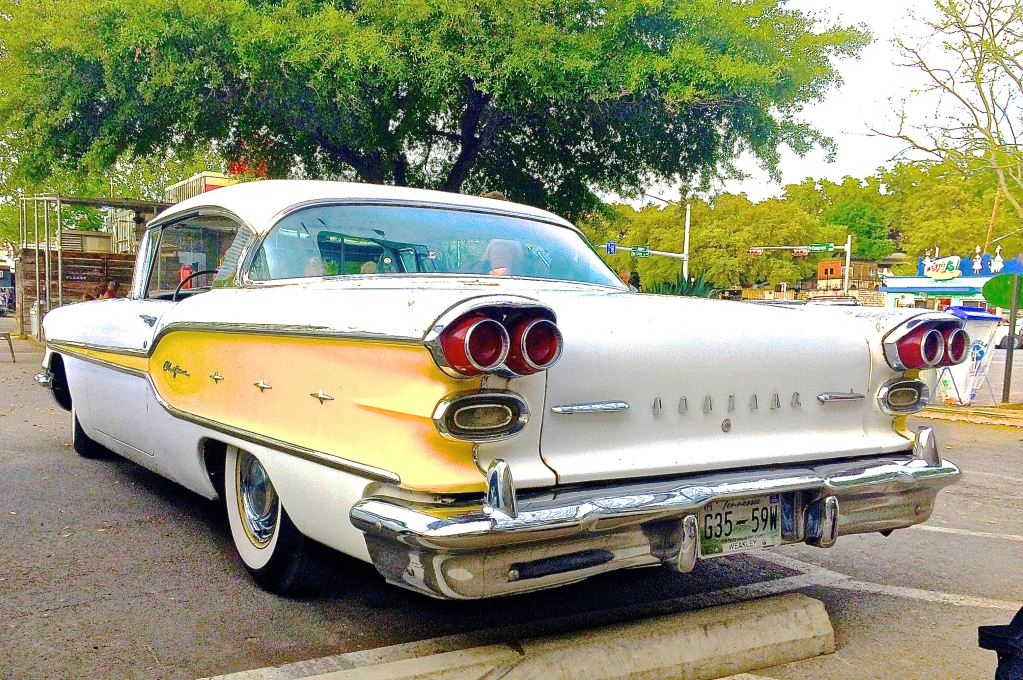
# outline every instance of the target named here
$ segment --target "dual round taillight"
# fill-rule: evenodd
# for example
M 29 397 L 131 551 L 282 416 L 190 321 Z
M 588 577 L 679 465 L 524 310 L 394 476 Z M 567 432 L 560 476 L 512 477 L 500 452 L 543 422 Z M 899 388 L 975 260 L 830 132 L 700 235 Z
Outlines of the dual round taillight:
M 563 345 L 563 338 L 556 325 L 545 316 L 524 312 L 508 317 L 504 323 L 481 312 L 471 312 L 451 323 L 439 336 L 440 347 L 447 365 L 459 374 L 466 376 L 473 376 L 495 371 L 503 365 L 510 371 L 519 375 L 529 375 L 548 368 L 560 358 Z
M 961 328 L 955 327 L 946 329 L 944 333 L 937 326 L 925 323 L 902 336 L 896 343 L 898 358 L 905 369 L 922 369 L 959 364 L 965 360 L 969 352 L 970 344 L 969 335 Z
M 528 375 L 550 368 L 560 357 L 563 346 L 563 338 L 556 325 L 548 319 L 525 316 L 513 322 L 510 329 L 511 347 L 506 362 L 507 368 L 520 375 Z
M 504 363 L 510 348 L 510 340 L 508 332 L 500 322 L 481 314 L 472 314 L 461 318 L 449 326 L 441 335 L 439 339 L 443 353 L 450 367 L 461 374 L 469 376 L 492 371 Z

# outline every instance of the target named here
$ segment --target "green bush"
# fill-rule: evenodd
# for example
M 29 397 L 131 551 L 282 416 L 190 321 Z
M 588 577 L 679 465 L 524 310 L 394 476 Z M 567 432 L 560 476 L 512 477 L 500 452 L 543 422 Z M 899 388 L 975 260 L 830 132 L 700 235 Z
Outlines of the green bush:
M 645 292 L 656 294 L 710 298 L 715 297 L 723 290 L 708 280 L 702 272 L 687 281 L 681 274 L 677 275 L 675 281 L 654 282 Z

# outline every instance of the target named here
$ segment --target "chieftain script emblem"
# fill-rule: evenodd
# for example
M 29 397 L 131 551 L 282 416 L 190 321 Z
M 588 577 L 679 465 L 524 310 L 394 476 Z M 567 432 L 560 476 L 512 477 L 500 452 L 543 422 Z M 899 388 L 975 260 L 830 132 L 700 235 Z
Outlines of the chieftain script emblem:
M 164 372 L 172 372 L 172 377 L 176 379 L 179 374 L 184 376 L 189 377 L 190 375 L 186 370 L 175 364 L 174 365 L 169 361 L 165 361 L 162 367 Z

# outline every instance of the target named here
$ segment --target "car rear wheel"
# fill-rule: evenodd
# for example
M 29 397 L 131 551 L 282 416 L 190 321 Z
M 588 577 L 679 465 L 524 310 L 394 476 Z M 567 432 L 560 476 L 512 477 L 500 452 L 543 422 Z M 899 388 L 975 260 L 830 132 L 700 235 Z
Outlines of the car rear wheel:
M 295 594 L 303 589 L 307 563 L 305 538 L 296 528 L 287 513 L 265 468 L 255 456 L 234 446 L 227 446 L 224 480 L 226 507 L 233 539 L 244 567 L 258 584 L 268 591 L 283 595 Z
M 82 457 L 92 459 L 107 457 L 107 450 L 98 443 L 87 436 L 84 431 L 81 425 L 74 408 L 72 405 L 72 440 L 75 451 Z

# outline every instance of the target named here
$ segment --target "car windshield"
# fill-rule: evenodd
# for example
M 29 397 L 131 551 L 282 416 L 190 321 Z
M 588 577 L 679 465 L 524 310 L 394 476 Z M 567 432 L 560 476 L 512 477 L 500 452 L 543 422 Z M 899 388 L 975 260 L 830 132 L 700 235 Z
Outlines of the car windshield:
M 624 288 L 623 283 L 577 232 L 570 229 L 516 217 L 423 207 L 327 205 L 302 209 L 282 219 L 267 236 L 256 253 L 249 270 L 249 278 L 256 281 L 325 276 L 389 274 L 462 274 L 488 276 L 512 276 L 575 281 Z

